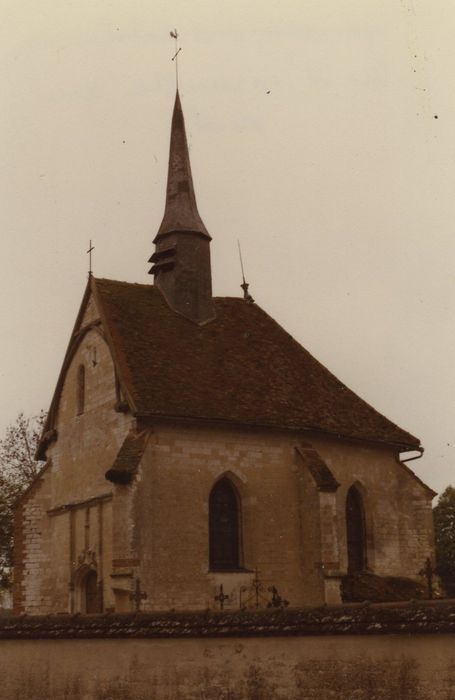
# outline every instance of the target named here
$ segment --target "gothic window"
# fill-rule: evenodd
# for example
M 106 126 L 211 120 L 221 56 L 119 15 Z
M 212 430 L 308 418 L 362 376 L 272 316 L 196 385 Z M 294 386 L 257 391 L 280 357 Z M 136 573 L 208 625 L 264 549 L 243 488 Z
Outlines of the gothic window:
M 359 491 L 355 486 L 351 486 L 347 494 L 346 507 L 346 523 L 347 541 L 348 563 L 348 573 L 354 573 L 362 571 L 366 568 L 366 535 L 364 510 L 362 497 Z
M 85 368 L 83 364 L 78 367 L 77 380 L 77 415 L 80 415 L 84 413 L 85 395 Z
M 211 492 L 209 500 L 209 544 L 210 570 L 234 570 L 240 568 L 240 508 L 239 497 L 231 481 L 227 478 L 223 478 L 215 484 Z

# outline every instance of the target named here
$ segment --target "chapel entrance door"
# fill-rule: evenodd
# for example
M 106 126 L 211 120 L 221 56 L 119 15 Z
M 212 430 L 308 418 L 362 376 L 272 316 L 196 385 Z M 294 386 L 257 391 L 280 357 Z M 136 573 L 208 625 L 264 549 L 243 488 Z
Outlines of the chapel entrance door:
M 91 570 L 86 576 L 84 582 L 85 606 L 85 611 L 87 614 L 94 613 L 98 613 L 102 612 L 101 608 L 97 575 L 95 571 Z
M 366 537 L 364 512 L 362 499 L 361 495 L 354 485 L 348 491 L 346 503 L 346 522 L 347 542 L 348 564 L 348 573 L 355 573 L 363 571 L 366 567 Z

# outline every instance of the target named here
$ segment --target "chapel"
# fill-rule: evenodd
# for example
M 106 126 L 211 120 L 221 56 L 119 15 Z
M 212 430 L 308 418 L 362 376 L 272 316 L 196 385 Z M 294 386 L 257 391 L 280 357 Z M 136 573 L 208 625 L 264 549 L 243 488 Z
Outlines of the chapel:
M 402 461 L 404 452 L 423 452 L 419 440 L 373 409 L 313 357 L 252 299 L 245 284 L 242 297 L 213 297 L 210 255 L 210 237 L 197 208 L 180 97 L 177 91 L 172 119 L 165 210 L 150 259 L 153 284 L 135 284 L 90 276 L 61 368 L 37 455 L 44 467 L 17 505 L 15 527 L 14 611 L 30 614 L 225 609 L 282 603 L 297 607 L 341 602 L 340 583 L 345 575 L 360 572 L 417 579 L 425 559 L 434 556 L 431 503 L 434 493 Z

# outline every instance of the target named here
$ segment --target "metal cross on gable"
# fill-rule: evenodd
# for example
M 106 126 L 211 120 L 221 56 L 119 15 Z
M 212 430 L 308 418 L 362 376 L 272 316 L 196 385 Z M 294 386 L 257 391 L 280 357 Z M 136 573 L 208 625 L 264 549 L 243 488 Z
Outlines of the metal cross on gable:
M 138 612 L 140 611 L 141 601 L 146 599 L 147 595 L 145 592 L 141 591 L 140 580 L 139 578 L 136 578 L 135 584 L 135 588 L 134 592 L 130 593 L 130 600 L 134 601 L 135 611 Z
M 89 243 L 89 247 L 87 251 L 86 251 L 89 256 L 89 266 L 88 277 L 90 278 L 92 275 L 92 252 L 95 248 L 92 244 L 92 240 L 90 240 Z

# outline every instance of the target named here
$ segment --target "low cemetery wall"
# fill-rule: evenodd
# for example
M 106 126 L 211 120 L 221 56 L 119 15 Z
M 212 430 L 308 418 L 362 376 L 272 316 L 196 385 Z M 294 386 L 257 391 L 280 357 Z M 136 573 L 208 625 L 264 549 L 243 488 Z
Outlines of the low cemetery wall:
M 0 697 L 4 700 L 328 700 L 455 700 L 455 601 L 428 603 L 329 606 L 316 609 L 261 610 L 235 613 L 183 613 L 75 616 L 65 615 L 40 617 L 8 616 L 0 617 Z

